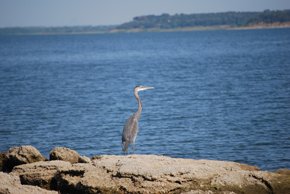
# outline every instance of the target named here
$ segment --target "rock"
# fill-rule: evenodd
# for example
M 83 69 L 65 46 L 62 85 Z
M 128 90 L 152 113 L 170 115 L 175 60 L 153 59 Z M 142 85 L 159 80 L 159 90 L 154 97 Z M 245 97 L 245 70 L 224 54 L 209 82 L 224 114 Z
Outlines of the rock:
M 196 191 L 183 192 L 180 194 L 214 194 L 214 192 L 212 191 L 208 191 L 198 190 L 194 190 Z M 217 192 L 220 194 L 237 194 L 234 192 L 222 191 L 224 192 Z
M 45 194 L 58 194 L 58 192 L 54 191 L 49 191 L 35 186 L 25 185 L 21 185 L 19 177 L 17 176 L 10 175 L 6 173 L 0 172 L 0 193 L 3 194 Z
M 279 169 L 275 171 L 275 172 L 279 174 L 290 175 L 290 169 Z
M 55 147 L 50 153 L 50 160 L 60 160 L 67 161 L 71 163 L 77 163 L 79 161 L 80 155 L 75 151 L 71 149 L 64 147 Z
M 3 165 L 3 171 L 8 172 L 10 172 L 13 168 L 13 167 L 18 165 L 31 163 L 45 160 L 45 157 L 41 155 L 41 154 L 35 147 L 31 146 L 27 145 L 29 146 L 23 146 L 10 148 L 5 155 L 5 159 Z
M 0 153 L 0 171 L 3 171 L 3 167 L 5 160 L 5 153 Z
M 70 169 L 71 165 L 69 162 L 56 160 L 54 161 L 44 161 L 23 165 L 15 166 L 11 174 L 19 176 L 22 184 L 25 184 L 38 186 L 47 189 L 55 189 L 55 185 L 54 184 L 53 179 L 57 174 L 59 172 L 66 169 Z
M 139 155 L 113 156 L 102 156 L 94 157 L 90 163 L 76 163 L 72 164 L 62 161 L 49 161 L 23 165 L 15 167 L 12 173 L 19 176 L 22 183 L 36 185 L 46 188 L 57 190 L 63 193 L 82 193 L 86 194 L 99 193 L 194 193 L 209 194 L 216 193 L 233 194 L 248 193 L 257 193 L 261 194 L 272 193 L 287 194 L 290 190 L 290 175 L 280 174 L 262 171 L 258 170 L 254 167 L 233 162 L 202 160 L 181 159 L 152 155 Z
M 81 163 L 91 163 L 91 159 L 88 157 L 84 156 L 80 156 L 78 162 Z
M 86 163 L 76 163 L 78 164 L 73 164 L 71 168 L 66 170 L 61 171 L 55 178 L 56 188 L 62 193 L 81 193 L 85 194 L 98 193 L 122 193 L 117 186 L 114 188 L 115 184 L 112 179 L 111 174 L 106 171 L 108 170 Z
M 162 156 L 138 155 L 133 155 L 129 156 L 104 156 L 99 159 L 93 160 L 94 165 L 105 169 L 112 174 L 113 177 L 117 177 L 113 182 L 118 184 L 117 188 L 112 186 L 115 190 L 122 188 L 120 186 L 127 192 L 143 192 L 148 191 L 152 193 L 161 192 L 161 193 L 176 192 L 183 192 L 193 190 L 213 191 L 243 193 L 267 193 L 272 192 L 273 188 L 271 186 L 270 179 L 276 177 L 276 175 L 270 173 L 258 171 L 252 171 L 256 168 L 251 168 L 247 166 L 232 162 L 201 160 L 179 159 L 171 158 Z M 283 184 L 287 184 L 285 180 Z

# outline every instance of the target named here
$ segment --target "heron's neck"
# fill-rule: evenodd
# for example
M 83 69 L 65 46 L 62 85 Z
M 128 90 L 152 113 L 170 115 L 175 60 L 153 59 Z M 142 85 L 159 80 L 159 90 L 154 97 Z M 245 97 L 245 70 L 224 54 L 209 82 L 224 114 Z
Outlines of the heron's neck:
M 138 119 L 141 117 L 142 108 L 142 104 L 140 98 L 138 94 L 139 93 L 135 91 L 134 94 L 137 100 L 138 104 L 138 109 L 136 113 L 134 114 L 136 114 Z

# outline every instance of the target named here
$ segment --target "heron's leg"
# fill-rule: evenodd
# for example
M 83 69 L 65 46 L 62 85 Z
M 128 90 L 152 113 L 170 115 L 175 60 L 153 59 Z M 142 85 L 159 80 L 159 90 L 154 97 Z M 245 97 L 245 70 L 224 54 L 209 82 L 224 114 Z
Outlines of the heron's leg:
M 128 149 L 122 149 L 122 152 L 124 155 L 128 155 Z
M 132 145 L 132 152 L 133 154 L 136 150 L 136 146 L 134 142 Z
M 124 155 L 128 155 L 128 151 L 129 143 L 125 141 L 126 142 L 122 142 L 122 150 L 124 154 Z

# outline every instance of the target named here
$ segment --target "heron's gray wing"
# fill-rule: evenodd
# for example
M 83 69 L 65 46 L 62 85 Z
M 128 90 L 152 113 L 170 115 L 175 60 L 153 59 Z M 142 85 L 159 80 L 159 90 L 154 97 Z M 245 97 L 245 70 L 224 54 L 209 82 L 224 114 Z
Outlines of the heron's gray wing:
M 124 128 L 123 127 L 122 142 L 124 142 L 133 143 L 135 140 L 138 130 L 138 121 L 135 115 L 136 114 L 134 114 L 130 116 L 126 122 Z

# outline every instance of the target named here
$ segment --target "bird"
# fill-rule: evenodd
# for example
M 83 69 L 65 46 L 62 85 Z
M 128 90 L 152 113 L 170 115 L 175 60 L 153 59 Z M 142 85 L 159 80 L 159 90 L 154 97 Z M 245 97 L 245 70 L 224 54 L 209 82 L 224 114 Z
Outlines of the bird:
M 134 145 L 137 135 L 138 131 L 138 122 L 141 116 L 142 108 L 142 104 L 140 98 L 138 94 L 139 91 L 149 90 L 150 89 L 154 89 L 154 87 L 146 86 L 136 86 L 134 89 L 134 95 L 136 98 L 138 105 L 138 110 L 129 117 L 126 122 L 123 128 L 122 139 L 122 148 L 123 152 L 128 153 L 128 148 L 130 144 L 132 144 Z

